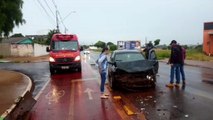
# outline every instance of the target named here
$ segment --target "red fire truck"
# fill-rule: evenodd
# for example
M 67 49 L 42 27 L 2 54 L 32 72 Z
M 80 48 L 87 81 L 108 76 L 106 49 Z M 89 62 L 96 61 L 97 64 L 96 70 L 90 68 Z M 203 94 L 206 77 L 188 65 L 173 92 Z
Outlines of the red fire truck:
M 58 70 L 75 69 L 79 71 L 81 71 L 81 60 L 80 51 L 84 50 L 81 48 L 80 48 L 77 36 L 74 34 L 54 34 L 52 37 L 50 44 L 50 47 L 47 47 L 47 52 L 49 52 L 49 65 L 51 74 L 55 73 Z

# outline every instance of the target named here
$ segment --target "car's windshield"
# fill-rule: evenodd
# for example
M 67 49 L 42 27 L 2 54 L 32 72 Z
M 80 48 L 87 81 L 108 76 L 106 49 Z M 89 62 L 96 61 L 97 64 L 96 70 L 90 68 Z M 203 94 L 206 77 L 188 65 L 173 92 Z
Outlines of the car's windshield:
M 141 60 L 145 60 L 144 56 L 140 53 L 138 52 L 139 53 L 133 52 L 127 52 L 125 53 L 119 53 L 115 55 L 115 61 L 129 62 L 134 61 Z
M 78 50 L 78 45 L 77 41 L 53 41 L 52 48 L 54 50 L 71 50 L 75 51 Z

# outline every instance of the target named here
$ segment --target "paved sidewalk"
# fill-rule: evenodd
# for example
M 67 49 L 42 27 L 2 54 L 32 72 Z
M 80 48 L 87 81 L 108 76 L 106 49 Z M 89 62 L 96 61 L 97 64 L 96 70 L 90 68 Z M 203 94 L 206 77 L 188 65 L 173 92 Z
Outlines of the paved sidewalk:
M 189 60 L 185 60 L 185 64 L 187 65 L 201 67 L 206 68 L 213 69 L 213 62 L 205 61 L 201 61 Z
M 14 109 L 16 105 L 16 101 L 20 98 L 24 96 L 26 93 L 26 92 L 31 90 L 32 84 L 31 80 L 26 76 L 25 75 L 18 72 L 4 70 L 0 70 L 0 105 L 0 120 L 2 119 L 10 113 L 12 109 Z

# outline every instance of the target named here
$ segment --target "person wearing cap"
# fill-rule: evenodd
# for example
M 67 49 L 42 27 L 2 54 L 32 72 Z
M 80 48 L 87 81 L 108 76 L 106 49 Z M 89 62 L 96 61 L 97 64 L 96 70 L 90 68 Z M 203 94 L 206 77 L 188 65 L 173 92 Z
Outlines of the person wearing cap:
M 182 46 L 181 45 L 182 51 L 182 64 L 180 66 L 180 73 L 182 77 L 182 82 L 184 86 L 185 84 L 185 78 L 184 65 L 184 61 L 186 57 L 186 49 Z
M 147 45 L 146 43 L 146 46 L 144 50 L 142 51 L 146 53 L 145 54 L 146 59 L 150 59 L 151 57 L 151 52 L 155 51 L 154 50 L 153 48 L 155 47 L 153 45 L 150 41 Z
M 107 99 L 108 98 L 108 94 L 104 93 L 105 89 L 104 86 L 105 88 L 106 77 L 107 73 L 107 69 L 108 63 L 107 56 L 109 52 L 109 50 L 106 46 L 105 48 L 103 48 L 98 60 L 98 65 L 99 71 L 101 78 L 101 83 L 100 87 L 101 95 L 100 97 L 103 99 Z
M 172 40 L 170 44 L 171 46 L 171 52 L 170 57 L 168 63 L 169 64 L 171 65 L 170 74 L 170 83 L 165 86 L 168 87 L 172 87 L 174 86 L 179 87 L 180 81 L 180 65 L 183 64 L 183 60 L 182 55 L 183 57 L 182 53 L 182 49 L 181 46 L 177 44 L 176 40 Z M 176 78 L 176 84 L 174 84 L 174 75 Z

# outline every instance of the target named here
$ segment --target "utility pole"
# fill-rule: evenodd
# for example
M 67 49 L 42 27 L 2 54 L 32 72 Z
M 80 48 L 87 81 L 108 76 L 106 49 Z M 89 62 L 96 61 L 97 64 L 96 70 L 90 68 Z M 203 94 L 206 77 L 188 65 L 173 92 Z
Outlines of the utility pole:
M 56 8 L 56 29 L 58 33 L 60 32 L 59 27 L 58 12 Z

